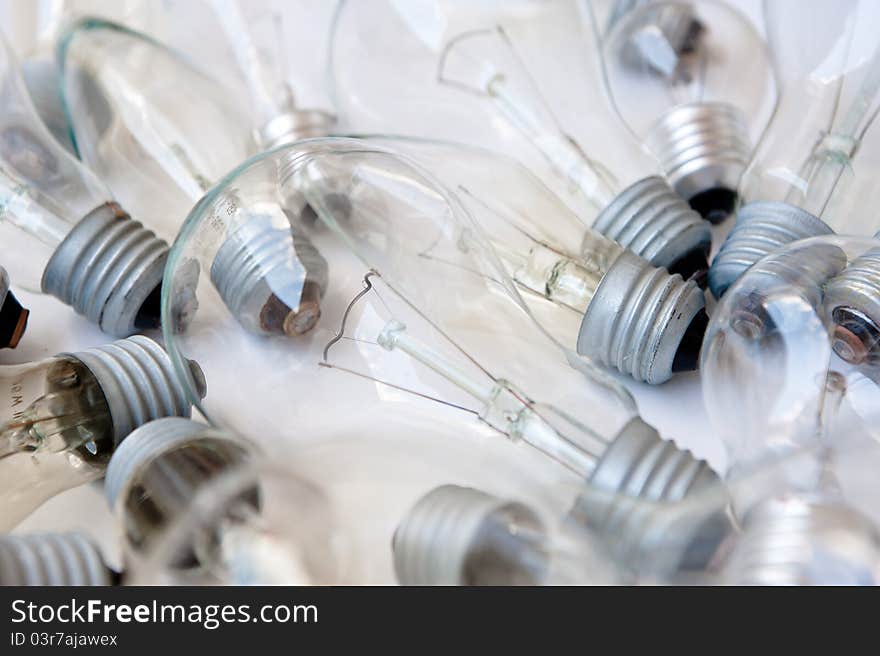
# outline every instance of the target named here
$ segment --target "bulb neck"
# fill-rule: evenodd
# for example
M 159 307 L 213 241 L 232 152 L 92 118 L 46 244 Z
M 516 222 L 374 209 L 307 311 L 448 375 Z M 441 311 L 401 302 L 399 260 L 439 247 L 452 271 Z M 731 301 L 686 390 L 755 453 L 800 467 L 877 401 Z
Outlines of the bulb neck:
M 694 370 L 697 365 L 702 337 L 708 322 L 703 293 L 693 281 L 686 282 L 678 275 L 671 275 L 663 269 L 659 269 L 632 253 L 624 251 L 613 263 L 601 281 L 583 317 L 577 341 L 577 352 L 643 382 L 657 384 L 667 381 L 675 371 Z
M 736 107 L 723 103 L 690 103 L 674 107 L 662 117 L 645 138 L 645 143 L 660 161 L 661 168 L 675 191 L 706 219 L 714 223 L 720 222 L 735 208 L 740 179 L 750 159 L 751 147 L 746 116 Z
M 335 115 L 319 110 L 291 110 L 273 118 L 256 131 L 255 139 L 262 150 L 269 150 L 304 139 L 328 136 L 335 126 L 337 119 Z
M 106 565 L 97 546 L 82 534 L 64 534 L 8 535 L 0 536 L 0 586 L 104 586 L 113 584 L 114 574 Z
M 618 193 L 599 215 L 593 225 L 593 229 L 620 244 L 657 267 L 662 267 L 687 279 L 696 276 L 701 280 L 708 267 L 708 256 L 711 245 L 711 232 L 709 224 L 678 195 L 662 177 L 652 176 L 637 182 Z
M 107 203 L 95 209 L 77 223 L 55 250 L 42 276 L 42 290 L 56 297 L 113 336 L 124 337 L 148 328 L 156 328 L 159 324 L 159 295 L 168 249 L 167 244 L 132 218 L 114 203 Z
M 118 446 L 134 429 L 155 419 L 172 416 L 185 417 L 190 416 L 192 404 L 187 394 L 187 389 L 178 378 L 170 358 L 163 348 L 156 342 L 144 336 L 135 336 L 106 345 L 67 355 L 81 362 L 95 377 L 107 403 L 111 418 L 114 444 Z M 189 361 L 196 380 L 204 380 L 196 362 Z M 204 386 L 199 392 L 204 393 Z
M 540 582 L 540 564 L 536 569 L 528 564 L 537 564 L 524 553 L 521 560 L 516 558 L 517 551 L 528 549 L 528 544 L 517 535 L 524 532 L 543 535 L 543 527 L 537 515 L 525 505 L 501 499 L 476 489 L 451 485 L 446 485 L 434 489 L 420 499 L 404 518 L 395 532 L 392 545 L 394 566 L 398 581 L 402 585 L 491 585 L 532 584 Z M 507 544 L 498 544 L 491 528 L 493 521 L 513 529 L 506 532 Z
M 210 271 L 211 280 L 230 311 L 244 328 L 255 334 L 297 336 L 309 332 L 317 323 L 321 314 L 320 303 L 328 282 L 328 264 L 309 239 L 282 214 L 279 219 L 274 220 L 272 215 L 256 216 L 247 220 L 228 236 L 217 252 Z
M 721 298 L 730 286 L 751 267 L 766 256 L 787 244 L 811 237 L 835 234 L 833 230 L 820 219 L 800 208 L 783 202 L 767 201 L 755 201 L 742 206 L 736 215 L 736 223 L 713 261 L 709 274 L 709 286 L 715 298 Z
M 834 350 L 842 359 L 853 364 L 874 363 L 880 362 L 880 248 L 874 248 L 855 259 L 825 286 L 823 302 L 827 313 L 834 321 Z

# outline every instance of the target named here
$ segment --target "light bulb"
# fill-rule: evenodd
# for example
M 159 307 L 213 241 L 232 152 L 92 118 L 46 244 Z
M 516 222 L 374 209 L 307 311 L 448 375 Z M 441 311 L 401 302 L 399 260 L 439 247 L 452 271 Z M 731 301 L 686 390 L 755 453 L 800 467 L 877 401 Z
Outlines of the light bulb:
M 160 283 L 168 246 L 122 210 L 100 181 L 57 143 L 37 115 L 18 71 L 18 66 L 4 40 L 0 47 L 0 89 L 3 110 L 0 114 L 0 238 L 6 246 L 4 261 L 17 283 L 28 289 L 52 294 L 113 335 L 126 336 L 145 328 L 157 327 Z
M 167 234 L 176 234 L 185 215 L 209 187 L 253 151 L 246 115 L 232 92 L 188 65 L 184 60 L 156 42 L 120 26 L 97 20 L 85 20 L 72 27 L 59 47 L 63 94 L 79 154 L 129 204 L 147 213 L 164 217 Z M 231 236 L 210 268 L 212 279 L 242 324 L 256 332 L 295 335 L 310 330 L 320 311 L 320 298 L 326 286 L 326 261 L 280 212 Z M 232 211 L 238 202 L 235 189 L 227 189 L 225 211 Z M 286 275 L 289 284 L 280 290 L 274 281 Z
M 607 566 L 599 564 L 598 558 L 582 535 L 571 531 L 553 535 L 544 518 L 525 503 L 502 499 L 477 489 L 455 485 L 445 485 L 435 488 L 421 497 L 405 516 L 395 531 L 392 544 L 395 572 L 399 583 L 407 585 L 516 585 L 610 583 L 612 578 L 605 579 Z
M 448 2 L 351 2 L 341 3 L 335 23 L 331 67 L 340 111 L 351 129 L 449 139 L 500 150 L 516 158 L 539 176 L 576 211 L 584 228 L 593 228 L 656 265 L 687 277 L 705 271 L 711 237 L 708 225 L 678 197 L 647 161 L 641 162 L 624 133 L 602 158 L 591 147 L 603 132 L 607 141 L 608 125 L 590 116 L 603 110 L 595 102 L 601 85 L 595 60 L 584 56 L 589 35 L 581 28 L 576 3 L 519 2 L 500 4 Z M 560 113 L 566 112 L 577 133 L 562 124 Z
M 869 142 L 878 130 L 871 130 L 880 97 L 880 53 L 870 27 L 878 21 L 878 6 L 867 1 L 818 2 L 806 13 L 798 3 L 785 0 L 765 3 L 764 10 L 770 44 L 781 84 L 780 104 L 742 182 L 742 194 L 746 203 L 738 212 L 736 224 L 712 265 L 709 282 L 717 298 L 750 266 L 780 246 L 802 238 L 838 233 L 868 235 L 876 231 L 880 224 L 869 208 L 877 164 L 875 150 Z
M 702 353 L 703 393 L 709 417 L 728 450 L 728 469 L 749 466 L 773 453 L 784 452 L 820 439 L 839 417 L 858 416 L 868 428 L 876 424 L 880 398 L 878 360 L 862 341 L 840 333 L 836 283 L 869 253 L 876 252 L 878 242 L 868 239 L 825 237 L 799 241 L 775 252 L 760 261 L 736 282 L 718 305 L 706 335 Z
M 550 335 L 535 318 L 546 312 L 545 324 L 577 329 L 584 317 L 575 307 L 584 293 L 591 294 L 603 251 L 589 264 L 567 259 L 549 238 L 518 237 L 536 251 L 535 266 L 522 274 L 539 276 L 556 266 L 560 298 L 549 298 L 515 284 L 482 233 L 498 226 L 509 235 L 519 235 L 517 208 L 547 218 L 565 209 L 514 162 L 474 149 L 448 163 L 507 180 L 505 201 L 525 203 L 506 208 L 490 227 L 472 219 L 463 202 L 479 212 L 487 211 L 478 198 L 461 200 L 410 159 L 365 140 L 331 138 L 301 142 L 258 156 L 227 177 L 194 208 L 177 241 L 166 281 L 163 312 L 166 340 L 174 359 L 197 358 L 213 382 L 212 370 L 235 368 L 238 376 L 226 385 L 220 377 L 200 407 L 211 421 L 243 435 L 275 435 L 295 442 L 301 435 L 366 407 L 377 429 L 410 406 L 441 416 L 450 428 L 474 435 L 495 435 L 528 445 L 562 476 L 635 495 L 679 497 L 715 478 L 706 465 L 663 439 L 637 416 L 633 400 L 617 381 Z M 279 179 L 303 193 L 317 212 L 318 222 L 298 225 L 334 265 L 318 324 L 302 341 L 260 336 L 241 330 L 214 287 L 192 272 L 205 271 L 228 238 L 217 230 L 220 216 L 229 235 L 282 210 Z M 240 203 L 227 212 L 226 188 L 236 188 Z M 651 270 L 652 285 L 669 275 L 639 263 Z M 623 249 L 597 236 L 616 258 Z M 331 190 L 347 199 L 344 209 L 332 200 Z M 281 162 L 287 166 L 285 176 L 269 175 Z M 247 381 L 248 402 L 240 403 L 242 380 Z M 440 144 L 436 152 L 444 156 L 458 151 Z M 415 150 L 433 145 L 417 142 Z
M 687 2 L 651 2 L 623 14 L 603 38 L 602 51 L 607 89 L 623 123 L 657 159 L 674 189 L 707 219 L 718 222 L 735 208 L 740 178 L 750 160 L 753 146 L 769 122 L 775 100 L 775 84 L 766 46 L 749 20 L 724 2 L 695 0 Z M 608 14 L 600 7 L 594 9 L 594 16 Z
M 0 586 L 100 586 L 113 585 L 117 575 L 106 565 L 98 548 L 88 537 L 78 533 L 7 535 L 0 536 Z
M 0 528 L 10 529 L 45 501 L 60 492 L 101 477 L 112 452 L 136 427 L 155 418 L 172 415 L 189 416 L 191 408 L 186 389 L 179 383 L 167 354 L 157 343 L 145 337 L 137 336 L 73 354 L 62 354 L 34 363 L 4 366 L 0 371 L 5 395 L 0 432 Z M 204 383 L 197 365 L 189 362 L 188 367 L 204 391 Z
M 516 505 L 541 522 L 543 545 L 523 542 L 531 536 L 510 534 L 509 546 L 517 552 L 483 554 L 482 571 L 500 569 L 518 554 L 516 566 L 578 583 L 602 580 L 609 575 L 605 564 L 592 560 L 589 544 L 577 534 L 563 532 L 553 523 L 552 498 L 510 452 L 494 458 L 495 468 L 485 471 L 485 461 L 470 448 L 467 437 L 451 435 L 439 440 L 409 431 L 412 426 L 395 418 L 385 423 L 384 432 L 354 434 L 341 425 L 312 436 L 289 453 L 284 467 L 254 455 L 243 459 L 243 443 L 203 426 L 165 420 L 143 427 L 116 453 L 108 471 L 108 496 L 124 529 L 131 582 L 143 584 L 167 583 L 278 584 L 394 584 L 401 547 L 414 557 L 419 545 L 411 530 L 414 512 L 430 522 L 439 509 L 418 500 L 444 480 L 459 483 L 479 481 L 495 493 L 527 499 Z M 459 508 L 474 515 L 481 508 L 468 508 L 474 497 L 495 499 L 493 494 L 455 485 Z
M 295 19 L 291 14 L 289 3 L 275 4 L 272 12 L 261 20 L 246 13 L 248 8 L 253 9 L 253 2 L 244 6 L 237 0 L 211 0 L 211 5 L 222 28 L 225 32 L 248 89 L 252 115 L 255 122 L 255 140 L 261 149 L 267 149 L 304 138 L 327 136 L 335 123 L 335 116 L 323 110 L 302 108 L 297 100 L 297 93 L 291 84 L 284 48 L 292 31 L 290 25 Z M 264 11 L 270 7 L 257 6 Z
M 21 306 L 10 287 L 8 273 L 0 266 L 0 348 L 15 348 L 26 330 L 29 311 Z

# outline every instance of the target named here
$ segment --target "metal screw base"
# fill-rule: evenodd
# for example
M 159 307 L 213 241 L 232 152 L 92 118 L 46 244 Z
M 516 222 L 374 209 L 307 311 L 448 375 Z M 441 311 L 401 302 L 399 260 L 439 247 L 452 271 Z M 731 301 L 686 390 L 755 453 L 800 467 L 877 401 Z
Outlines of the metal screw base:
M 692 358 L 695 363 L 701 337 L 690 334 L 703 330 L 698 325 L 705 316 L 705 300 L 702 292 L 695 283 L 657 268 L 632 253 L 624 251 L 611 266 L 599 285 L 582 321 L 577 343 L 577 352 L 632 376 L 637 380 L 657 385 L 672 377 L 675 362 L 682 360 L 680 348 L 695 350 Z
M 749 162 L 751 150 L 747 119 L 737 107 L 722 103 L 692 103 L 675 107 L 662 117 L 646 139 L 646 144 L 660 161 L 661 167 L 673 188 L 705 217 L 713 221 L 723 219 L 731 209 L 741 176 Z
M 810 237 L 833 234 L 833 230 L 822 221 L 808 212 L 790 204 L 779 202 L 756 201 L 744 205 L 737 214 L 736 223 L 714 260 L 709 271 L 709 287 L 715 297 L 720 298 L 743 273 L 768 254 L 789 243 Z
M 711 244 L 711 231 L 709 226 L 659 175 L 640 180 L 622 191 L 601 212 L 594 223 L 593 228 L 658 267 L 669 268 L 694 253 L 701 254 L 704 260 L 708 255 Z M 687 278 L 696 271 L 675 271 Z
M 877 585 L 876 559 L 880 549 L 880 533 L 869 519 L 849 508 L 831 503 L 795 498 L 770 500 L 751 510 L 744 520 L 744 532 L 723 572 L 724 583 L 739 585 Z
M 284 214 L 280 218 L 266 214 L 253 216 L 234 231 L 218 249 L 210 271 L 211 280 L 227 306 L 243 327 L 254 333 L 295 336 L 306 333 L 314 327 L 320 317 L 320 301 L 327 284 L 327 262 L 308 239 L 292 226 Z
M 827 314 L 835 322 L 835 337 L 834 348 L 840 357 L 851 363 L 861 363 L 867 360 L 876 361 L 880 356 L 880 247 L 869 250 L 855 259 L 838 275 L 830 280 L 825 288 L 823 303 Z
M 189 417 L 192 406 L 185 387 L 178 378 L 170 358 L 159 344 L 145 336 L 135 336 L 106 345 L 70 354 L 83 363 L 97 379 L 107 401 L 113 426 L 115 444 L 119 445 L 133 430 L 154 419 L 171 416 Z M 204 381 L 203 375 L 195 362 L 190 361 L 195 380 Z
M 66 534 L 42 534 L 22 536 L 12 535 L 0 536 L 0 586 L 97 586 L 112 585 L 113 575 L 105 564 L 98 548 L 87 538 L 80 534 L 70 533 Z
M 54 252 L 47 265 L 42 278 L 42 290 L 55 296 L 98 325 L 103 331 L 120 338 L 136 333 L 140 329 L 158 327 L 158 311 L 142 312 L 147 301 L 160 288 L 168 251 L 168 245 L 132 218 L 114 203 L 107 203 L 90 212 L 71 231 Z
M 104 483 L 105 496 L 111 508 L 115 508 L 117 499 L 128 482 L 134 478 L 138 470 L 161 453 L 182 443 L 196 439 L 210 429 L 206 425 L 180 417 L 167 417 L 146 423 L 135 430 L 116 449 L 107 468 Z
M 475 489 L 453 485 L 446 485 L 434 489 L 420 499 L 407 514 L 395 532 L 393 540 L 393 555 L 395 571 L 400 585 L 463 585 L 476 583 L 468 574 L 468 562 L 479 547 L 478 542 L 482 530 L 492 516 L 508 514 L 519 526 L 525 525 L 540 531 L 541 523 L 537 516 L 526 506 L 498 498 Z

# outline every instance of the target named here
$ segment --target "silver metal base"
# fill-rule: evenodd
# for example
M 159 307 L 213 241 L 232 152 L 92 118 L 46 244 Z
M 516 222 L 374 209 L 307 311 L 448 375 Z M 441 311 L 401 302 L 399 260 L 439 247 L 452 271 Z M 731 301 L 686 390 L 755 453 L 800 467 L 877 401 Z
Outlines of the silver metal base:
M 286 216 L 281 217 L 284 227 L 279 227 L 270 214 L 254 216 L 229 235 L 216 253 L 210 272 L 211 280 L 228 308 L 245 329 L 256 334 L 297 336 L 306 333 L 314 327 L 320 317 L 320 300 L 327 286 L 328 263 L 308 239 L 291 226 Z
M 133 430 L 155 419 L 172 416 L 190 417 L 192 404 L 187 395 L 187 388 L 178 378 L 168 355 L 158 343 L 144 336 L 133 336 L 107 345 L 69 354 L 84 364 L 96 378 L 107 401 L 113 426 L 115 444 L 119 445 Z M 196 362 L 189 361 L 195 380 L 203 382 L 199 395 L 204 396 L 204 377 Z
M 161 285 L 169 245 L 128 215 L 116 203 L 107 203 L 90 212 L 75 226 L 54 252 L 42 276 L 42 290 L 55 296 L 98 325 L 104 331 L 119 338 L 139 332 L 136 321 L 146 301 Z
M 210 429 L 208 426 L 182 417 L 167 417 L 146 423 L 135 430 L 118 447 L 114 452 L 107 469 L 104 482 L 104 492 L 110 508 L 114 509 L 120 494 L 127 484 L 136 474 L 138 470 L 163 452 L 185 442 L 196 439 Z
M 717 189 L 736 190 L 743 172 L 750 161 L 751 149 L 747 117 L 736 107 L 722 103 L 692 103 L 675 107 L 664 115 L 646 138 L 646 144 L 660 161 L 661 167 L 675 191 L 688 201 L 702 193 Z
M 723 574 L 723 583 L 739 585 L 877 585 L 876 557 L 880 549 L 880 533 L 870 520 L 850 508 L 832 503 L 795 498 L 770 500 L 753 509 L 745 517 L 742 537 L 737 543 Z
M 712 236 L 709 224 L 678 195 L 662 177 L 652 176 L 637 182 L 620 192 L 602 211 L 593 224 L 593 228 L 658 267 L 668 268 L 683 257 L 695 252 L 701 252 L 708 256 Z
M 479 539 L 482 531 L 492 517 L 505 515 L 519 526 L 527 526 L 540 532 L 541 522 L 529 508 L 521 504 L 501 499 L 475 489 L 453 485 L 446 485 L 434 489 L 420 499 L 404 518 L 395 532 L 392 545 L 394 566 L 398 581 L 401 585 L 472 585 L 487 581 L 474 580 L 480 574 L 473 572 L 469 575 L 469 562 L 480 548 Z
M 756 201 L 744 205 L 737 214 L 735 225 L 713 261 L 709 271 L 709 287 L 715 297 L 719 299 L 742 274 L 761 259 L 788 243 L 815 236 L 834 234 L 832 229 L 815 216 L 795 206 L 780 202 Z
M 9 535 L 0 536 L 0 586 L 103 586 L 113 584 L 113 574 L 105 564 L 97 546 L 84 535 L 76 533 L 61 534 Z
M 676 354 L 693 320 L 705 307 L 704 295 L 696 284 L 658 268 L 625 250 L 611 266 L 599 285 L 582 321 L 577 342 L 577 352 L 632 376 L 637 380 L 654 384 L 662 383 L 671 378 Z
M 328 136 L 337 122 L 336 116 L 327 112 L 319 110 L 294 110 L 280 115 L 274 118 L 257 131 L 256 138 L 257 142 L 262 149 L 268 150 L 303 139 Z
M 862 363 L 869 357 L 876 359 L 880 350 L 880 329 L 880 247 L 867 251 L 855 259 L 841 272 L 826 284 L 823 302 L 827 316 L 833 320 L 836 325 L 834 347 L 840 357 L 851 363 Z

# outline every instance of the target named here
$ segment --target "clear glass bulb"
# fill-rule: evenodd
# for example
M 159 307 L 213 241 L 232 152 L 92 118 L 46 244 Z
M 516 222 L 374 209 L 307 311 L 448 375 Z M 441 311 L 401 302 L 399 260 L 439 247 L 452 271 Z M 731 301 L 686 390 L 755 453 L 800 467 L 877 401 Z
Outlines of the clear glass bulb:
M 610 111 L 595 100 L 601 84 L 595 60 L 585 56 L 591 36 L 582 24 L 576 2 L 463 3 L 458 1 L 405 3 L 391 0 L 371 3 L 341 2 L 334 26 L 330 70 L 344 121 L 354 130 L 452 139 L 505 152 L 526 165 L 574 209 L 584 226 L 590 226 L 654 263 L 686 277 L 706 269 L 705 259 L 711 238 L 708 226 L 656 175 L 653 163 L 641 160 L 632 140 L 622 130 L 613 148 L 597 154 L 591 145 L 608 138 Z M 604 109 L 609 121 L 600 120 Z
M 247 113 L 230 90 L 189 65 L 184 59 L 150 38 L 122 26 L 98 19 L 85 19 L 74 24 L 60 40 L 58 50 L 62 95 L 78 156 L 104 180 L 122 202 L 140 215 L 150 216 L 165 237 L 173 237 L 190 208 L 215 181 L 254 152 Z
M 170 361 L 162 347 L 145 337 L 136 337 L 74 354 L 64 354 L 34 363 L 4 366 L 0 371 L 4 393 L 0 431 L 0 528 L 9 530 L 45 501 L 60 492 L 102 477 L 113 448 L 139 424 L 160 416 L 189 414 L 191 406 L 184 389 L 174 377 Z
M 872 2 L 818 2 L 806 13 L 798 3 L 785 0 L 764 3 L 769 42 L 780 81 L 780 104 L 742 182 L 742 193 L 747 203 L 738 211 L 736 224 L 713 265 L 709 283 L 719 297 L 742 272 L 772 250 L 797 239 L 829 234 L 872 235 L 880 226 L 872 208 L 874 181 L 879 164 L 876 144 L 880 131 L 872 127 L 880 103 L 880 52 L 872 28 L 880 17 L 880 8 Z
M 3 109 L 0 119 L 0 238 L 7 247 L 3 259 L 18 284 L 30 290 L 51 293 L 112 334 L 124 336 L 143 328 L 156 327 L 158 318 L 155 307 L 167 246 L 126 214 L 95 175 L 60 146 L 37 115 L 10 49 L 2 42 L 0 46 L 0 99 Z
M 241 3 L 237 0 L 211 0 L 210 4 L 222 29 L 226 33 L 233 54 L 246 84 L 255 130 L 255 138 L 261 149 L 271 148 L 297 139 L 327 135 L 335 122 L 335 117 L 326 111 L 315 109 L 305 109 L 298 100 L 298 94 L 292 84 L 287 55 L 287 43 L 303 36 L 294 25 L 316 29 L 315 18 L 307 2 L 294 3 L 300 7 L 292 7 L 290 2 Z M 304 10 L 305 15 L 295 16 L 295 9 Z M 297 75 L 301 84 L 304 76 Z
M 241 459 L 242 440 L 200 426 L 188 437 L 169 441 L 170 422 L 156 422 L 130 437 L 129 454 L 137 442 L 142 453 L 133 467 L 121 448 L 116 455 L 126 461 L 121 469 L 114 459 L 107 477 L 116 496 L 113 505 L 124 530 L 130 584 L 392 584 L 414 573 L 400 559 L 436 575 L 429 583 L 454 584 L 461 581 L 441 579 L 450 569 L 430 562 L 434 556 L 422 550 L 418 526 L 413 525 L 412 513 L 421 515 L 421 526 L 453 549 L 462 548 L 460 533 L 477 530 L 480 523 L 492 530 L 496 550 L 468 559 L 480 582 L 504 572 L 516 582 L 532 573 L 536 582 L 554 580 L 580 584 L 606 580 L 614 574 L 594 556 L 588 540 L 553 521 L 556 496 L 531 476 L 515 453 L 493 455 L 494 466 L 485 470 L 485 456 L 463 435 L 418 434 L 416 445 L 410 424 L 397 418 L 386 423 L 386 432 L 355 437 L 341 426 L 308 436 L 289 455 L 284 467 L 255 455 Z M 510 502 L 529 516 L 534 532 L 515 534 L 499 525 L 504 518 L 489 508 L 505 505 L 489 493 L 469 489 L 456 500 L 461 513 L 473 519 L 454 536 L 443 522 L 443 508 L 420 499 L 425 493 L 449 480 L 460 484 L 479 481 L 484 488 L 525 502 Z M 387 476 L 390 466 L 397 475 Z
M 750 465 L 770 455 L 815 442 L 831 431 L 836 421 L 858 417 L 869 432 L 875 432 L 880 405 L 878 335 L 869 332 L 850 306 L 863 298 L 876 300 L 876 283 L 864 283 L 859 262 L 877 252 L 878 242 L 867 239 L 825 237 L 799 241 L 775 252 L 751 268 L 726 294 L 711 319 L 702 351 L 703 393 L 710 419 L 728 450 L 728 470 Z M 855 287 L 863 295 L 854 297 L 850 292 Z
M 602 47 L 607 89 L 622 121 L 657 159 L 674 188 L 699 212 L 711 220 L 721 220 L 735 208 L 740 178 L 750 160 L 752 149 L 770 119 L 776 99 L 773 72 L 765 44 L 749 20 L 726 3 L 707 0 L 683 2 L 651 2 L 625 13 L 605 36 Z M 598 1 L 594 15 L 606 15 Z
M 507 208 L 492 224 L 473 221 L 466 206 L 485 213 L 487 200 L 452 193 L 432 174 L 404 155 L 366 140 L 329 138 L 293 144 L 250 160 L 200 201 L 180 233 L 166 281 L 163 308 L 166 341 L 175 358 L 197 358 L 213 381 L 213 371 L 237 369 L 235 380 L 220 375 L 200 407 L 211 421 L 246 436 L 269 435 L 293 442 L 347 416 L 360 417 L 357 430 L 383 430 L 387 422 L 413 407 L 422 415 L 418 431 L 430 430 L 431 417 L 442 417 L 443 431 L 508 439 L 558 474 L 617 490 L 624 484 L 634 495 L 681 495 L 715 477 L 704 464 L 668 443 L 637 417 L 633 400 L 617 381 L 552 336 L 554 329 L 570 341 L 583 318 L 578 303 L 590 298 L 604 251 L 588 264 L 566 256 L 553 242 L 521 233 L 530 215 Z M 246 331 L 207 276 L 228 239 L 271 213 L 281 213 L 289 190 L 305 196 L 317 214 L 294 223 L 332 263 L 320 316 L 312 330 L 296 340 Z M 511 174 L 508 202 L 531 201 L 540 216 L 551 216 L 563 209 L 550 192 L 543 192 L 517 163 L 476 150 L 457 160 L 496 178 Z M 500 257 L 484 233 L 497 229 L 517 238 Z M 453 146 L 415 142 L 413 149 L 445 156 Z M 541 276 L 550 276 L 551 290 L 529 288 Z M 283 301 L 284 277 L 267 276 Z M 237 203 L 230 208 L 225 193 L 236 188 Z M 515 283 L 508 268 L 514 264 L 523 283 Z M 241 380 L 247 380 L 247 402 L 241 403 Z M 629 476 L 639 466 L 657 475 Z M 599 241 L 616 254 L 623 250 L 607 240 Z M 561 368 L 560 355 L 573 366 Z

